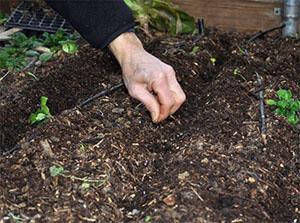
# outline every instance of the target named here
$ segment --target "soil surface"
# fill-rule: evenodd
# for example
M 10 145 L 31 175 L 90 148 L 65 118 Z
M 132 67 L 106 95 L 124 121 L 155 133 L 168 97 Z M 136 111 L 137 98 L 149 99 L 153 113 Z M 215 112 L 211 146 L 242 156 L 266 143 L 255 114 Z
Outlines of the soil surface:
M 300 142 L 299 127 L 292 127 L 282 118 L 274 115 L 273 109 L 265 105 L 267 143 L 263 139 L 260 132 L 258 91 L 264 89 L 265 98 L 275 98 L 276 91 L 281 88 L 290 88 L 296 97 L 300 97 L 300 40 L 282 39 L 278 33 L 247 43 L 248 36 L 235 33 L 212 32 L 207 36 L 162 37 L 146 44 L 149 51 L 173 67 L 187 96 L 187 101 L 179 111 L 161 124 L 153 124 L 146 109 L 138 102 L 130 98 L 124 87 L 81 108 L 77 106 L 80 102 L 101 91 L 121 82 L 121 71 L 116 61 L 108 52 L 101 53 L 86 46 L 75 56 L 60 58 L 56 61 L 43 65 L 36 70 L 37 81 L 21 74 L 11 75 L 0 84 L 0 150 L 2 154 L 0 158 L 0 222 L 101 222 L 300 222 L 300 189 L 299 166 Z M 37 109 L 39 98 L 44 95 L 48 97 L 53 118 L 38 126 L 29 126 L 28 121 L 29 114 Z M 51 176 L 49 168 L 54 166 L 64 168 L 64 172 L 57 176 Z M 258 86 L 256 72 L 264 79 L 264 86 Z M 191 53 L 195 45 L 199 48 L 197 52 Z

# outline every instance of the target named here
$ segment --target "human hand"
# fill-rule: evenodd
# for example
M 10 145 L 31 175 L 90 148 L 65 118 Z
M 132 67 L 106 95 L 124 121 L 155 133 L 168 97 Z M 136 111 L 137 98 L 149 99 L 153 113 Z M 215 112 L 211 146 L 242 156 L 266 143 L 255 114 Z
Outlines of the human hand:
M 112 51 L 121 65 L 123 73 L 123 79 L 130 95 L 134 98 L 142 102 L 150 112 L 153 122 L 161 122 L 169 116 L 177 111 L 186 99 L 185 94 L 176 79 L 175 72 L 172 67 L 164 63 L 157 58 L 145 51 L 141 43 L 134 33 L 123 33 L 109 45 Z

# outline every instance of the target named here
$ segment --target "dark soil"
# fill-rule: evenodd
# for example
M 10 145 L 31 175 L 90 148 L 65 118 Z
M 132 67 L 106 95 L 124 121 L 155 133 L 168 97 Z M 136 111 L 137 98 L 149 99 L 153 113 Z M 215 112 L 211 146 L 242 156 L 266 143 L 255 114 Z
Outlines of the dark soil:
M 300 139 L 298 127 L 292 127 L 282 118 L 275 116 L 271 108 L 266 106 L 267 144 L 263 143 L 260 132 L 257 91 L 258 87 L 255 71 L 264 78 L 265 98 L 274 98 L 278 88 L 290 88 L 296 97 L 300 97 L 300 40 L 283 39 L 276 34 L 247 45 L 247 35 L 216 32 L 202 38 L 190 37 L 162 38 L 147 44 L 149 51 L 174 67 L 189 100 L 176 114 L 161 124 L 153 124 L 146 109 L 136 101 L 130 98 L 124 88 L 99 99 L 83 108 L 75 107 L 84 99 L 121 81 L 121 70 L 110 53 L 100 53 L 85 46 L 78 55 L 61 59 L 38 69 L 39 81 L 26 81 L 13 77 L 6 79 L 1 89 L 0 119 L 1 127 L 0 149 L 4 155 L 0 158 L 0 222 L 17 216 L 29 222 L 155 222 L 298 222 L 300 211 L 299 165 Z M 35 110 L 41 95 L 49 96 L 49 106 L 54 116 L 51 120 L 37 127 L 30 127 L 27 120 L 30 113 Z M 49 168 L 54 165 L 64 167 L 66 175 L 101 180 L 97 183 L 91 183 L 88 189 L 82 188 L 82 182 L 74 177 L 50 176 Z M 200 49 L 195 56 L 190 53 L 195 45 Z M 210 60 L 213 56 L 217 61 L 214 66 Z M 237 67 L 241 75 L 232 74 Z M 247 55 L 241 52 L 240 47 L 246 49 Z

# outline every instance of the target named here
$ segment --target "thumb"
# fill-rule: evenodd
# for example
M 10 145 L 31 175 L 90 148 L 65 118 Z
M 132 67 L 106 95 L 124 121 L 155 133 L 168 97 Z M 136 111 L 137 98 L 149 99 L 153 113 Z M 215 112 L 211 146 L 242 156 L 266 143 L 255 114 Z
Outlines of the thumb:
M 140 86 L 136 86 L 138 87 L 134 87 L 134 91 L 130 92 L 130 90 L 129 89 L 129 94 L 134 98 L 138 100 L 143 103 L 149 112 L 150 112 L 151 116 L 153 122 L 157 122 L 160 114 L 160 106 L 158 101 L 154 95 L 150 93 L 150 92 L 146 87 Z

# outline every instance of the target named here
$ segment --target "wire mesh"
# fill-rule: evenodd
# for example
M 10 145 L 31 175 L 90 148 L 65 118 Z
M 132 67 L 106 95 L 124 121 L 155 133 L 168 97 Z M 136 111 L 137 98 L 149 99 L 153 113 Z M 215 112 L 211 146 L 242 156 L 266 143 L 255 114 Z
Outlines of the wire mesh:
M 15 27 L 32 30 L 49 32 L 53 33 L 60 29 L 63 29 L 67 31 L 72 31 L 73 29 L 71 25 L 63 18 L 58 14 L 51 9 L 47 7 L 35 7 L 34 2 L 30 1 L 22 1 L 12 13 L 9 18 L 6 24 L 6 27 Z

